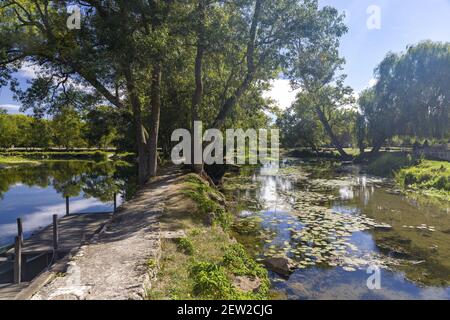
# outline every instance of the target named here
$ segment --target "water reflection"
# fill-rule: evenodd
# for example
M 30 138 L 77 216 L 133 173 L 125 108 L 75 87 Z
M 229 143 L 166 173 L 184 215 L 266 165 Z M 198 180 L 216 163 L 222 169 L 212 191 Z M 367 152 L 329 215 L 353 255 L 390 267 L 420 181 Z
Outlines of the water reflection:
M 65 197 L 70 197 L 70 211 L 78 213 L 112 211 L 113 193 L 120 193 L 118 200 L 119 204 L 133 194 L 135 189 L 135 167 L 122 163 L 107 162 L 101 163 L 82 161 L 55 161 L 36 166 L 20 166 L 0 170 L 0 246 L 11 243 L 17 232 L 16 219 L 21 216 L 26 237 L 34 231 L 51 223 L 52 215 L 57 214 L 61 215 L 65 213 Z

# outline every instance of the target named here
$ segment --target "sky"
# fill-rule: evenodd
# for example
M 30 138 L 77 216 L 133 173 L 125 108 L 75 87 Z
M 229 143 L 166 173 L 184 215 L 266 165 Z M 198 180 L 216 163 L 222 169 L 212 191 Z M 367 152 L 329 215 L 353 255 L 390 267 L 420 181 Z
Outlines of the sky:
M 400 52 L 405 50 L 407 46 L 423 40 L 444 41 L 450 42 L 450 0 L 318 0 L 321 6 L 330 5 L 346 13 L 346 22 L 350 30 L 341 40 L 341 54 L 346 60 L 344 72 L 347 76 L 347 82 L 357 93 L 373 84 L 374 80 L 373 70 L 389 51 Z M 283 108 L 288 108 L 295 98 L 295 93 L 290 90 L 288 81 L 279 79 L 274 81 L 272 89 L 264 95 L 275 100 Z M 11 92 L 6 88 L 0 88 L 0 107 L 6 108 L 10 113 L 17 113 L 20 106 L 13 98 Z M 18 74 L 20 82 L 25 85 L 27 79 L 33 76 L 33 70 L 26 68 Z
M 346 23 L 349 29 L 348 33 L 342 38 L 340 52 L 346 60 L 344 71 L 347 76 L 346 84 L 351 86 L 357 93 L 374 84 L 374 77 L 373 72 L 376 67 L 389 52 L 404 52 L 407 46 L 425 40 L 450 42 L 450 0 L 318 0 L 321 6 L 330 5 L 346 13 Z M 291 91 L 287 80 L 276 80 L 273 84 L 273 89 L 265 95 L 272 98 L 283 108 L 287 108 L 295 99 L 295 92 Z M 372 6 L 379 7 L 380 27 L 373 23 L 374 11 Z M 369 19 L 371 29 L 367 28 Z

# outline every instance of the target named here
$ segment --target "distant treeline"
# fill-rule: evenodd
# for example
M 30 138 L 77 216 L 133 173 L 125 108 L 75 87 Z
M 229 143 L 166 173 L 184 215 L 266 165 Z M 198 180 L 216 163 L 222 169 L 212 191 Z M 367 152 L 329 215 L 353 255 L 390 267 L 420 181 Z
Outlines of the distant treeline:
M 120 137 L 113 121 L 103 116 L 106 108 L 99 107 L 95 110 L 84 115 L 67 108 L 60 110 L 58 113 L 47 119 L 33 117 L 21 114 L 10 115 L 0 111 L 0 148 L 4 149 L 15 148 L 40 148 L 44 149 L 55 148 L 73 149 L 74 148 L 98 148 L 105 149 L 114 147 Z

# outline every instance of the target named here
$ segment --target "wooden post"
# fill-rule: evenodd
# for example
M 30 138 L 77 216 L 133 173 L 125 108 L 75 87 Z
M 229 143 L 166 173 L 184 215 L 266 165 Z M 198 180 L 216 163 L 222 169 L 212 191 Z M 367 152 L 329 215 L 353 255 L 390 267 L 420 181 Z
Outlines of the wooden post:
M 117 207 L 117 195 L 118 194 L 114 193 L 114 197 L 113 201 L 114 201 L 113 213 L 116 213 Z
M 23 231 L 22 220 L 21 218 L 17 218 L 18 238 L 19 236 L 22 246 L 23 244 Z
M 55 215 L 53 215 L 53 246 L 54 250 L 57 250 L 58 248 L 58 243 L 59 239 L 58 232 L 58 217 L 55 213 Z
M 70 214 L 69 201 L 69 197 L 66 197 L 66 215 L 69 215 Z
M 14 270 L 14 283 L 16 284 L 20 284 L 22 276 L 21 272 L 22 266 L 22 246 L 21 241 L 19 236 L 16 236 L 15 241 L 15 251 Z

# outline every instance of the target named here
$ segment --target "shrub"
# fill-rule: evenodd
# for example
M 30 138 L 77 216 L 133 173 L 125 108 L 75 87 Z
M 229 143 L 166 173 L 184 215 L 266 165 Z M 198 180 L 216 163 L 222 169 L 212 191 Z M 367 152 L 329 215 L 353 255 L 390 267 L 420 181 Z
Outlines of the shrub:
M 181 238 L 177 240 L 177 246 L 179 250 L 188 255 L 192 255 L 194 252 L 194 246 L 192 240 L 186 237 L 187 238 Z
M 200 297 L 206 299 L 242 300 L 259 299 L 266 299 L 268 295 L 270 282 L 269 281 L 267 270 L 265 269 L 249 256 L 242 245 L 238 244 L 234 244 L 227 247 L 221 263 L 201 262 L 195 263 L 192 268 L 191 274 L 194 282 L 194 293 Z M 261 280 L 261 284 L 257 292 L 244 292 L 234 286 L 231 279 L 236 276 L 241 276 L 256 277 Z
M 367 170 L 370 174 L 381 176 L 394 176 L 395 172 L 402 168 L 410 166 L 415 163 L 414 162 L 410 155 L 401 154 L 385 153 L 373 161 L 368 165 Z

